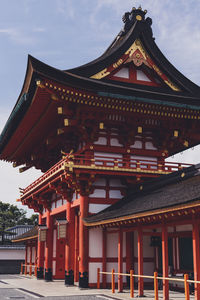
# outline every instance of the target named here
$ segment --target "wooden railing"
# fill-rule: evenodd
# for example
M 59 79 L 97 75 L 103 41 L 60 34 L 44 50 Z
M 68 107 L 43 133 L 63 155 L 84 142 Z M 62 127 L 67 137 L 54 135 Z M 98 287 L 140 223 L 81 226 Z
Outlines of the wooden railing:
M 52 179 L 64 170 L 69 169 L 80 168 L 101 170 L 110 171 L 135 173 L 140 172 L 140 173 L 161 174 L 167 174 L 191 166 L 191 164 L 157 161 L 152 160 L 138 159 L 134 158 L 126 159 L 122 157 L 117 156 L 95 155 L 95 157 L 88 157 L 84 155 L 71 155 L 70 157 L 66 157 L 61 160 L 40 177 L 27 187 L 23 190 L 21 198 L 26 194 L 32 191 L 36 187 L 46 183 L 52 178 Z
M 130 278 L 130 297 L 134 299 L 134 277 L 139 278 L 144 278 L 153 279 L 154 283 L 154 298 L 155 300 L 159 300 L 158 289 L 158 280 L 165 280 L 184 283 L 185 300 L 190 300 L 190 298 L 189 283 L 198 284 L 200 284 L 200 281 L 190 280 L 189 279 L 188 274 L 184 274 L 184 279 L 177 278 L 163 277 L 159 277 L 157 272 L 154 272 L 154 276 L 144 275 L 140 275 L 134 274 L 134 272 L 132 269 L 129 274 L 122 273 L 118 273 L 113 269 L 112 268 L 112 272 L 101 272 L 99 267 L 97 270 L 97 289 L 100 289 L 100 274 L 111 275 L 111 283 L 112 293 L 115 293 L 115 275 L 120 276 L 129 276 Z
M 35 277 L 37 277 L 37 265 L 35 264 L 31 264 L 29 263 L 25 264 L 21 263 L 21 270 L 20 274 L 23 275 L 28 275 L 32 276 L 34 274 Z M 29 267 L 29 271 L 28 269 Z

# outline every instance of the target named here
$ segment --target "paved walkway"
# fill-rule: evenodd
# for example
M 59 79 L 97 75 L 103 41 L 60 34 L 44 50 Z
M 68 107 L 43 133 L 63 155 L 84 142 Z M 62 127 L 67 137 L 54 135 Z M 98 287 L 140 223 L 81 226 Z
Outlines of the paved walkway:
M 28 297 L 21 297 L 21 299 L 32 299 L 44 297 L 47 297 L 48 300 L 56 298 L 57 299 L 94 299 L 98 300 L 105 299 L 131 299 L 130 294 L 128 290 L 126 290 L 122 293 L 118 293 L 116 289 L 116 294 L 112 294 L 111 290 L 103 289 L 98 290 L 96 289 L 80 289 L 76 286 L 72 287 L 66 287 L 63 280 L 58 280 L 50 282 L 46 282 L 43 280 L 37 280 L 35 277 L 15 275 L 0 275 L 0 299 L 20 299 L 19 294 L 17 297 L 17 291 Z M 170 300 L 184 300 L 185 298 L 184 293 L 170 292 Z M 145 291 L 145 297 L 141 297 L 140 299 L 152 300 L 154 299 L 154 295 L 153 291 Z M 10 296 L 3 298 L 2 297 L 5 293 L 6 289 L 10 291 L 13 291 L 12 295 L 13 295 L 15 290 L 16 296 Z M 159 299 L 163 299 L 162 295 L 162 291 L 159 291 Z M 136 298 L 138 294 L 136 289 L 134 297 L 135 296 Z M 190 296 L 190 300 L 194 300 L 194 296 Z

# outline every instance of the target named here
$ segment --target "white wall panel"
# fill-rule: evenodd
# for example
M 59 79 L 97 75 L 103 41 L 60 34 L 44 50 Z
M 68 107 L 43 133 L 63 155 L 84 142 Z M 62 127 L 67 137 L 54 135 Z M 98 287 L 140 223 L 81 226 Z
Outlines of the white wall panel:
M 91 195 L 90 193 L 90 197 L 93 198 L 106 198 L 106 193 L 105 189 L 95 189 Z
M 110 206 L 110 204 L 89 204 L 89 212 L 92 213 L 97 213 L 106 208 Z
M 122 147 L 123 147 L 123 144 L 120 144 L 117 138 L 111 138 L 110 141 L 111 146 Z
M 90 261 L 89 266 L 89 283 L 97 283 L 97 270 L 99 267 L 101 272 L 102 270 L 102 263 L 91 263 Z M 100 282 L 102 282 L 102 274 L 100 274 Z
M 109 190 L 109 198 L 114 199 L 120 199 L 124 196 L 122 195 L 120 190 Z
M 94 142 L 94 144 L 101 145 L 107 145 L 107 138 L 105 137 L 99 137 L 97 141 Z
M 110 233 L 108 234 L 107 235 L 107 257 L 118 257 L 118 233 Z
M 53 232 L 53 257 L 56 257 L 56 229 L 54 229 Z
M 150 236 L 143 236 L 143 256 L 146 257 L 154 257 L 154 247 L 151 247 L 150 245 L 151 239 L 150 241 Z
M 176 226 L 176 230 L 177 232 L 186 231 L 192 231 L 192 225 L 190 224 L 186 224 L 184 225 L 180 225 Z
M 55 276 L 56 272 L 56 261 L 53 261 L 52 264 L 52 272 L 53 274 L 51 275 Z
M 90 229 L 89 232 L 89 257 L 102 257 L 102 248 L 103 236 L 102 229 L 100 228 L 96 228 L 94 229 Z
M 27 262 L 30 263 L 30 247 L 27 247 Z
M 5 249 L 0 249 L 0 259 L 3 260 L 25 260 L 25 250 L 7 249 L 9 250 Z
M 106 268 L 107 272 L 112 272 L 112 269 L 114 269 L 116 273 L 118 270 L 118 264 L 117 262 L 115 263 L 108 263 L 106 264 Z M 106 276 L 106 279 L 109 284 L 111 281 L 111 276 L 110 274 Z M 119 276 L 115 275 L 115 282 L 118 282 L 118 277 Z

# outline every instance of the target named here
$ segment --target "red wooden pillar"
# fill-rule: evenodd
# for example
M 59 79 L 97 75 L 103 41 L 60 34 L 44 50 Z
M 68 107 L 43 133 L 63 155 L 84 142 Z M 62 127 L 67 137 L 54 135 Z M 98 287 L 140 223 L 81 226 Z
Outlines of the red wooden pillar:
M 30 251 L 29 264 L 29 275 L 32 275 L 32 249 L 33 247 L 31 242 L 30 247 Z
M 138 275 L 143 275 L 143 233 L 141 228 L 139 228 L 138 231 Z M 142 277 L 139 277 L 138 280 L 138 291 L 139 297 L 142 297 L 144 294 L 144 281 Z
M 193 224 L 192 239 L 193 237 L 193 256 L 194 280 L 196 281 L 200 281 L 200 248 L 199 231 L 199 225 L 196 219 Z M 200 299 L 200 284 L 195 284 L 195 299 L 198 300 Z
M 28 243 L 26 244 L 25 255 L 25 269 L 24 274 L 27 275 L 27 257 L 28 247 Z
M 88 211 L 88 197 L 86 196 L 80 196 L 80 208 L 79 227 L 79 287 L 83 288 L 87 288 L 88 286 L 88 238 L 88 228 L 84 226 L 83 222 L 83 218 L 87 217 Z
M 37 279 L 43 279 L 44 269 L 44 242 L 39 241 L 39 240 L 38 238 L 37 253 L 38 256 L 37 261 Z M 39 225 L 42 225 L 42 214 L 39 214 Z
M 78 269 L 79 269 L 78 267 L 79 251 L 79 219 L 77 213 L 75 215 L 75 222 L 74 227 L 75 231 L 74 240 L 74 249 L 75 247 L 74 252 L 74 281 L 77 282 L 78 282 L 79 278 Z
M 118 234 L 118 273 L 122 273 L 123 271 L 123 232 L 121 228 L 120 227 Z M 123 290 L 123 277 L 120 275 L 118 275 L 118 292 L 122 292 Z
M 75 219 L 74 213 L 74 209 L 71 208 L 71 203 L 68 199 L 67 201 L 66 210 L 66 218 L 68 222 L 67 227 L 67 232 L 65 248 L 65 284 L 68 285 L 73 285 L 74 283 L 74 217 Z
M 106 256 L 107 250 L 107 232 L 106 228 L 104 229 L 103 230 L 103 247 L 102 251 L 103 255 L 102 260 L 102 271 L 105 272 L 106 272 L 107 268 L 106 269 L 107 258 L 107 254 Z M 102 277 L 103 288 L 106 288 L 106 274 L 103 274 Z
M 163 273 L 163 277 L 168 277 L 168 235 L 167 226 L 163 226 L 162 229 L 162 261 Z M 167 280 L 163 280 L 163 299 L 165 300 L 169 300 L 169 281 Z
M 134 270 L 134 256 L 133 239 L 133 232 L 127 232 L 126 235 L 126 272 L 127 274 L 130 273 L 130 270 Z M 130 287 L 130 276 L 127 276 L 127 286 Z
M 46 242 L 45 253 L 45 280 L 47 281 L 51 281 L 52 279 L 52 263 L 53 245 L 53 219 L 50 215 L 50 210 L 47 210 L 46 224 L 47 228 Z

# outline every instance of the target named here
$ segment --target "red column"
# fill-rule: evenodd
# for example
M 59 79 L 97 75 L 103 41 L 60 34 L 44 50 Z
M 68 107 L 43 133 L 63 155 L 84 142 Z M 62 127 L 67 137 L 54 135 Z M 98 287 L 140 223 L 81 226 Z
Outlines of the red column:
M 163 277 L 168 277 L 168 235 L 167 226 L 163 226 L 162 229 L 162 259 L 163 273 Z M 169 300 L 169 281 L 167 280 L 163 280 L 163 299 L 165 300 Z
M 140 227 L 138 230 L 138 275 L 143 275 L 143 235 L 142 230 Z M 138 280 L 138 289 L 139 297 L 143 296 L 144 294 L 144 281 L 142 277 L 139 277 Z
M 41 279 L 43 278 L 44 270 L 44 242 L 39 241 L 39 240 L 38 238 L 37 253 L 38 257 L 37 262 L 37 279 Z M 39 225 L 42 225 L 42 214 L 39 214 Z
M 134 256 L 133 239 L 133 232 L 127 232 L 126 235 L 126 272 L 127 274 L 130 273 L 130 270 L 134 270 Z M 127 286 L 130 287 L 130 276 L 127 276 Z
M 31 243 L 30 245 L 30 252 L 29 265 L 29 275 L 32 275 L 32 249 L 33 247 Z
M 80 196 L 80 209 L 79 228 L 79 276 L 79 287 L 86 288 L 88 287 L 88 228 L 84 226 L 83 222 L 83 218 L 87 217 L 88 211 L 88 197 L 86 196 Z
M 46 220 L 47 232 L 46 240 L 45 255 L 45 280 L 47 281 L 51 281 L 52 279 L 52 263 L 53 245 L 53 219 L 50 215 L 50 211 L 48 209 L 47 211 L 47 216 Z
M 77 282 L 78 282 L 79 277 L 78 274 L 78 267 L 79 251 L 79 238 L 78 240 L 79 234 L 79 219 L 77 214 L 75 214 L 75 222 L 74 226 L 75 230 L 74 241 L 74 249 L 75 247 L 74 252 L 74 281 Z
M 106 252 L 107 254 L 107 230 L 105 229 L 103 229 L 103 247 L 102 251 L 103 255 L 102 260 L 102 271 L 105 272 L 106 272 L 107 268 L 106 270 L 106 265 L 107 261 L 106 260 L 107 256 Z M 106 274 L 103 274 L 102 277 L 103 288 L 106 288 Z
M 193 256 L 194 280 L 196 281 L 200 281 L 200 249 L 199 232 L 199 225 L 196 219 L 193 224 L 192 239 L 193 237 Z M 200 299 L 200 284 L 195 284 L 195 299 L 198 300 Z
M 123 271 L 123 233 L 120 227 L 118 234 L 118 273 L 122 273 Z M 122 292 L 123 290 L 123 280 L 121 275 L 118 275 L 118 292 Z
M 27 275 L 27 257 L 28 247 L 28 243 L 26 244 L 25 255 L 25 269 L 24 274 Z
M 67 200 L 66 211 L 66 217 L 68 222 L 67 227 L 67 232 L 65 248 L 65 284 L 68 285 L 73 285 L 74 283 L 74 234 L 75 236 L 74 227 L 74 220 L 75 216 L 74 213 L 74 209 L 71 209 L 71 202 Z

